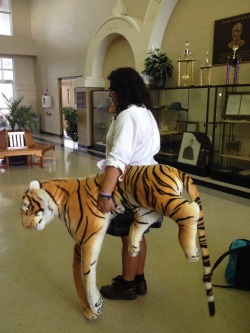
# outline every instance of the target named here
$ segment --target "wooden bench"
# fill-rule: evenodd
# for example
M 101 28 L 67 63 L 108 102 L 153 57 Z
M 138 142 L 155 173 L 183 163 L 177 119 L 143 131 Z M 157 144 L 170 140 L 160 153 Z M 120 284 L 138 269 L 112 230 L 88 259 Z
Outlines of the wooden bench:
M 55 144 L 39 143 L 33 141 L 32 133 L 29 131 L 10 132 L 6 130 L 2 130 L 0 133 L 0 159 L 5 158 L 6 162 L 6 168 L 9 168 L 9 156 L 27 156 L 27 165 L 38 165 L 43 169 L 43 163 L 45 159 L 49 159 L 55 161 L 56 159 Z M 52 157 L 46 157 L 44 156 L 46 152 L 52 150 Z M 40 159 L 37 163 L 36 158 Z

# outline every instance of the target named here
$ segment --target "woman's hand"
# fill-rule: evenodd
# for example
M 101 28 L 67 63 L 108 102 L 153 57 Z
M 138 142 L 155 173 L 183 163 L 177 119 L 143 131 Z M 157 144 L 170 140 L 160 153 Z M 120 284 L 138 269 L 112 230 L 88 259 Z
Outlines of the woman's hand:
M 98 198 L 97 206 L 99 210 L 103 212 L 103 213 L 107 213 L 111 212 L 115 210 L 115 207 L 114 202 L 112 196 L 113 191 L 117 183 L 118 179 L 121 174 L 121 170 L 115 167 L 111 166 L 107 166 L 105 169 L 104 175 Z
M 100 196 L 98 198 L 97 206 L 100 211 L 104 213 L 108 213 L 114 211 L 115 207 L 112 197 L 110 198 L 104 198 Z

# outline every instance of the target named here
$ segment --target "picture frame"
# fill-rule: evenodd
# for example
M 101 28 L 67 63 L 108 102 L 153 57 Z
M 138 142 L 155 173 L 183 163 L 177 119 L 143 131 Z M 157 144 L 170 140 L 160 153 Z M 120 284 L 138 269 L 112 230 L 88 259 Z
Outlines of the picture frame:
M 240 93 L 230 93 L 227 95 L 226 104 L 224 115 L 224 118 L 237 118 L 237 117 L 239 114 L 240 107 L 242 94 Z
M 235 16 L 218 20 L 214 22 L 214 31 L 213 50 L 212 65 L 226 65 L 229 57 L 233 56 L 234 52 L 232 48 L 235 41 L 235 37 L 233 37 L 233 30 L 236 26 L 236 24 L 241 24 L 237 27 L 241 27 L 240 36 L 240 40 L 239 47 L 236 54 L 240 56 L 241 62 L 250 62 L 250 13 L 246 13 Z
M 194 134 L 189 132 L 184 132 L 183 135 L 179 152 L 178 158 L 178 162 L 186 164 L 188 164 L 196 166 L 197 164 L 198 159 L 201 147 L 201 143 L 198 142 Z
M 224 119 L 245 120 L 243 119 L 249 120 L 250 118 L 250 93 L 244 92 L 238 93 L 234 92 L 236 93 L 230 93 L 227 95 L 225 108 L 224 115 Z
M 86 109 L 86 92 L 84 91 L 77 91 L 75 92 L 76 100 L 76 104 L 78 109 Z

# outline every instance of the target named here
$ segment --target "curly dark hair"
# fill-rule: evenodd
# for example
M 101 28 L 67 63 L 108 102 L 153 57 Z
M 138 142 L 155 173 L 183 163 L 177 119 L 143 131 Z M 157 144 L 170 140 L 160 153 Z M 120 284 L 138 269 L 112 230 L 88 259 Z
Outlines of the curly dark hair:
M 138 72 L 132 68 L 128 67 L 122 67 L 124 68 L 119 68 L 111 72 L 107 79 L 110 81 L 110 91 L 113 91 L 117 93 L 119 101 L 116 107 L 117 113 L 121 112 L 129 107 L 129 105 L 134 104 L 138 106 L 144 106 L 148 109 L 152 109 L 152 104 L 151 100 L 150 93 L 144 82 L 142 78 Z

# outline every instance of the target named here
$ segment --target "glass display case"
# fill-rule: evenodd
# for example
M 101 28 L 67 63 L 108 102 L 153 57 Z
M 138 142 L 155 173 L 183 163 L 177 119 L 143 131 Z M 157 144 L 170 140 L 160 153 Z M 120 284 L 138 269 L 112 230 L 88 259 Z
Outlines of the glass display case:
M 215 88 L 211 86 L 192 86 L 186 87 L 167 88 L 163 90 L 152 90 L 154 109 L 154 114 L 159 126 L 161 137 L 161 148 L 159 153 L 156 157 L 158 162 L 171 165 L 189 173 L 205 176 L 210 174 L 212 157 L 212 141 L 214 121 L 213 123 L 215 92 Z
M 213 166 L 211 174 L 211 178 L 233 184 L 245 187 L 250 188 L 250 85 L 239 85 L 231 86 L 216 86 L 216 97 L 214 119 L 215 124 L 214 131 L 214 143 Z
M 108 91 L 104 91 L 98 90 L 100 91 L 92 91 L 92 147 L 97 150 L 104 152 L 106 145 L 106 135 L 113 117 L 114 116 L 113 109 L 110 98 L 108 96 Z
M 160 151 L 156 156 L 156 160 L 160 163 L 168 164 L 194 175 L 203 176 L 209 176 L 213 179 L 245 187 L 250 188 L 250 84 L 236 85 L 198 86 L 167 88 L 160 90 L 151 90 L 153 105 L 153 114 L 158 124 L 161 137 L 161 146 Z M 92 147 L 99 151 L 105 152 L 105 140 L 108 129 L 114 115 L 111 101 L 108 96 L 108 91 L 92 91 Z

